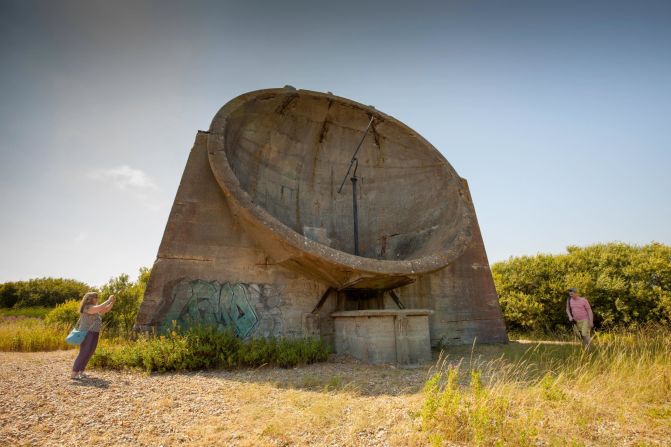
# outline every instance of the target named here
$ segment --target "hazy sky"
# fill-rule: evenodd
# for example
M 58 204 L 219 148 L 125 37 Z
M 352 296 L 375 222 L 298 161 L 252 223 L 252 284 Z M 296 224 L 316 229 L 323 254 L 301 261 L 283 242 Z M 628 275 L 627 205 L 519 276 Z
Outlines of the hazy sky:
M 139 267 L 153 264 L 186 160 L 198 129 L 207 129 L 215 111 L 232 98 L 247 91 L 291 84 L 298 88 L 326 91 L 371 105 L 411 126 L 440 150 L 461 176 L 468 179 L 490 262 L 538 252 L 561 253 L 566 246 L 618 240 L 631 243 L 671 242 L 671 1 L 477 1 L 404 2 L 184 1 L 0 1 L 0 282 L 45 276 L 72 277 L 97 286 L 122 272 L 135 276 Z

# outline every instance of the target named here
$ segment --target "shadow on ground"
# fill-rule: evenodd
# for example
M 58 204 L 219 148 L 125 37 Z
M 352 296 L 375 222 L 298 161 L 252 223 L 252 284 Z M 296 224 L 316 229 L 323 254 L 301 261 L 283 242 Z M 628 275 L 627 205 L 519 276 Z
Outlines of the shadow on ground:
M 107 380 L 100 378 L 93 377 L 89 376 L 90 377 L 79 379 L 71 380 L 70 384 L 74 386 L 81 387 L 90 387 L 102 389 L 106 389 L 109 388 L 110 382 Z
M 265 384 L 280 389 L 292 389 L 317 392 L 345 393 L 363 396 L 375 396 L 386 395 L 391 396 L 412 395 L 421 391 L 426 381 L 438 370 L 458 365 L 461 371 L 480 370 L 485 375 L 506 369 L 514 374 L 519 371 L 519 382 L 539 380 L 552 368 L 552 362 L 571 355 L 579 355 L 580 347 L 573 344 L 559 344 L 548 342 L 517 342 L 513 341 L 507 344 L 499 344 L 467 346 L 447 346 L 441 351 L 434 351 L 432 363 L 410 367 L 391 365 L 369 365 L 348 357 L 332 355 L 329 361 L 287 369 L 265 366 L 253 369 L 227 370 L 213 370 L 173 373 L 155 373 L 151 375 L 196 376 L 200 378 L 222 379 L 245 383 Z M 516 368 L 516 364 L 524 366 Z

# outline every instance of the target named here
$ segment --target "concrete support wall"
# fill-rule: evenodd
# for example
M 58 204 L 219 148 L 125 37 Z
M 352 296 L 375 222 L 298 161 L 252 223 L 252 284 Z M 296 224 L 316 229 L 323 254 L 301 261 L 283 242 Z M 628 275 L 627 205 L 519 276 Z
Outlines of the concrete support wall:
M 431 348 L 429 336 L 429 324 L 428 315 L 432 312 L 427 310 L 365 310 L 363 311 L 344 311 L 334 313 L 335 323 L 335 348 L 337 353 L 347 353 L 365 362 L 374 363 L 419 364 L 431 361 Z
M 478 222 L 475 218 L 472 223 L 472 240 L 465 252 L 454 262 L 433 274 L 422 276 L 414 283 L 401 288 L 396 291 L 407 308 L 428 308 L 435 311 L 430 319 L 432 345 L 469 344 L 476 340 L 481 343 L 499 343 L 508 341 L 504 322 Z M 473 207 L 471 198 L 468 196 L 469 205 Z M 467 183 L 465 190 L 468 191 Z
M 207 133 L 198 134 L 188 159 L 137 319 L 137 327 L 141 329 L 156 328 L 175 320 L 197 317 L 208 322 L 230 325 L 240 333 L 249 336 L 270 336 L 301 337 L 308 333 L 306 317 L 327 287 L 274 264 L 239 225 L 232 214 L 220 189 L 211 172 L 205 146 Z

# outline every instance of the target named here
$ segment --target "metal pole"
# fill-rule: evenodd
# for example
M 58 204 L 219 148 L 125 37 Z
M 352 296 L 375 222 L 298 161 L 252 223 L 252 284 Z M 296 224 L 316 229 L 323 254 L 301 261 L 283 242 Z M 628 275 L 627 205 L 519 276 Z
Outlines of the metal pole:
M 353 154 L 349 167 L 337 192 L 341 193 L 345 182 L 353 166 L 354 166 L 354 171 L 350 180 L 352 181 L 353 189 L 353 199 L 354 241 L 354 253 L 357 257 L 359 254 L 358 223 L 357 187 L 357 180 L 356 173 L 358 166 L 358 160 L 357 155 L 374 120 L 374 116 L 371 115 L 370 120 Z
M 370 120 L 359 143 L 356 148 L 352 157 L 350 164 L 341 184 L 338 190 L 338 193 L 341 193 L 343 187 L 346 179 L 352 167 L 357 161 L 357 156 L 358 152 L 361 147 L 370 128 L 375 117 L 371 116 Z

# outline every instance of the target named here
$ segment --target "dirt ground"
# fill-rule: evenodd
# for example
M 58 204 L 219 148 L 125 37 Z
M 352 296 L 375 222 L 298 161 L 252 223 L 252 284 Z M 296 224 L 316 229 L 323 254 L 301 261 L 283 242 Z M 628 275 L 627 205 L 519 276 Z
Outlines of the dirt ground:
M 76 351 L 57 351 L 46 353 L 18 353 L 0 352 L 0 445 L 94 446 L 175 446 L 179 445 L 272 446 L 306 445 L 325 446 L 357 445 L 374 446 L 424 445 L 425 441 L 418 429 L 419 419 L 415 416 L 421 405 L 421 389 L 430 372 L 430 365 L 421 368 L 405 369 L 392 366 L 370 366 L 351 360 L 334 358 L 329 362 L 290 369 L 262 368 L 254 370 L 222 371 L 148 375 L 140 372 L 90 371 L 91 379 L 71 380 L 68 376 Z

